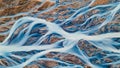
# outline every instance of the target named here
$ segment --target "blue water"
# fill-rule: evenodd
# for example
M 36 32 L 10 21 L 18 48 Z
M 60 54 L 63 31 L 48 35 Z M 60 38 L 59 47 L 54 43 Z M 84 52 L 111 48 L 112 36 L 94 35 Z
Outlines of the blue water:
M 0 68 L 22 68 L 27 65 L 28 65 L 34 61 L 39 60 L 51 60 L 59 63 L 61 64 L 53 68 L 85 68 L 81 65 L 73 64 L 63 61 L 59 59 L 53 59 L 45 57 L 45 54 L 52 52 L 65 53 L 74 55 L 81 59 L 84 63 L 92 67 L 93 68 L 111 68 L 108 66 L 113 65 L 115 65 L 120 64 L 120 21 L 117 22 L 117 24 L 113 23 L 111 24 L 112 21 L 116 19 L 116 14 L 120 15 L 119 14 L 120 8 L 120 2 L 118 1 L 109 4 L 103 5 L 99 5 L 94 7 L 90 7 L 90 4 L 91 4 L 95 1 L 94 0 L 88 5 L 78 9 L 68 9 L 71 11 L 72 15 L 68 18 L 64 20 L 61 23 L 57 18 L 55 21 L 51 22 L 49 22 L 44 19 L 37 18 L 37 14 L 42 14 L 39 11 L 38 13 L 32 17 L 29 16 L 18 19 L 12 27 L 9 32 L 9 34 L 5 40 L 1 43 L 0 44 L 0 54 L 1 58 L 6 58 L 9 62 L 13 63 L 15 63 L 5 67 L 1 65 L 1 67 Z M 83 46 L 81 42 L 82 41 L 83 41 L 85 45 L 92 45 L 91 48 L 97 48 L 101 50 L 101 52 L 105 52 L 105 55 L 101 55 L 100 53 L 96 53 L 96 51 L 92 52 L 95 53 L 94 56 L 88 56 L 86 52 L 87 48 L 85 49 L 81 49 L 79 48 Z M 85 16 L 88 12 L 96 9 L 97 9 L 101 11 L 88 17 Z M 62 39 L 52 43 L 51 44 L 50 39 L 52 35 L 58 38 L 60 38 Z M 82 22 L 80 23 L 74 22 L 74 20 L 80 16 L 83 15 L 84 17 Z M 113 59 L 112 62 L 107 63 L 102 59 L 109 57 Z M 52 7 L 49 9 L 42 11 L 43 13 L 44 12 L 58 6 L 59 5 L 58 1 L 56 1 L 56 5 Z M 99 18 L 104 18 L 104 20 L 100 22 L 99 21 L 95 22 L 96 18 L 97 20 Z M 13 57 L 21 59 L 19 60 L 11 59 L 10 57 Z M 99 60 L 100 60 L 101 63 L 98 64 L 94 61 Z M 113 8 L 109 10 L 106 10 L 110 8 Z M 116 26 L 116 28 L 113 27 Z M 27 53 L 28 51 L 29 53 L 29 54 Z M 66 27 L 71 27 L 69 28 Z M 99 31 L 102 30 L 101 32 Z

